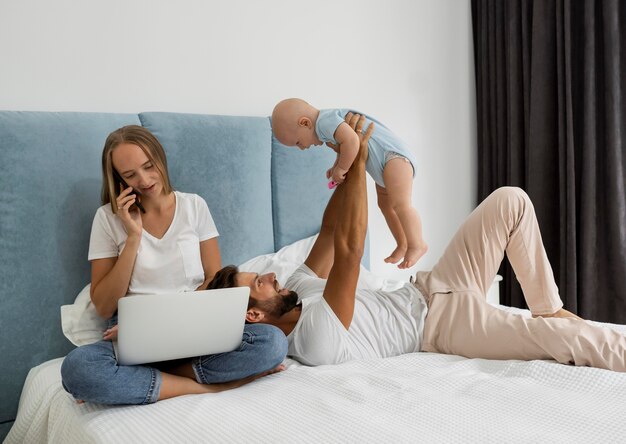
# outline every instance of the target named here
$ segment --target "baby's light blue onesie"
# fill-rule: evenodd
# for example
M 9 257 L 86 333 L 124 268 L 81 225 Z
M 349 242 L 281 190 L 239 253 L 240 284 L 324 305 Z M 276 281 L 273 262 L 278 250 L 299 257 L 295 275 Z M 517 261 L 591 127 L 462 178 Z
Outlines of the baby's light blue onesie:
M 351 111 L 366 116 L 366 122 L 362 129 L 365 130 L 371 121 L 375 123 L 375 129 L 369 140 L 368 150 L 369 149 L 368 159 L 366 165 L 366 170 L 379 186 L 384 187 L 383 172 L 387 152 L 395 152 L 405 157 L 411 162 L 415 177 L 415 167 L 416 163 L 414 155 L 403 141 L 393 133 L 382 123 L 368 116 L 357 111 Z M 316 124 L 315 130 L 318 137 L 322 142 L 329 142 L 336 144 L 334 134 L 338 126 L 343 122 L 346 115 L 351 110 L 347 109 L 326 109 L 320 111 Z

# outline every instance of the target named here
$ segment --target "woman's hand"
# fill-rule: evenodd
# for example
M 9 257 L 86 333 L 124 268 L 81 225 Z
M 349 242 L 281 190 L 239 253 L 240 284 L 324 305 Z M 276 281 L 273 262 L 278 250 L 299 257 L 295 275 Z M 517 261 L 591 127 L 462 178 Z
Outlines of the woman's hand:
M 202 284 L 195 289 L 195 291 L 202 291 L 207 289 L 208 285 L 210 282 L 209 280 L 205 280 Z
M 106 340 L 113 341 L 117 340 L 118 334 L 118 325 L 116 325 L 106 330 L 103 334 L 103 339 Z
M 117 210 L 117 215 L 122 221 L 129 237 L 133 235 L 141 237 L 142 231 L 142 221 L 139 209 L 136 207 L 131 212 L 130 208 L 135 202 L 137 198 L 136 194 L 133 191 L 133 187 L 127 187 L 125 190 L 120 183 L 120 194 L 116 200 Z

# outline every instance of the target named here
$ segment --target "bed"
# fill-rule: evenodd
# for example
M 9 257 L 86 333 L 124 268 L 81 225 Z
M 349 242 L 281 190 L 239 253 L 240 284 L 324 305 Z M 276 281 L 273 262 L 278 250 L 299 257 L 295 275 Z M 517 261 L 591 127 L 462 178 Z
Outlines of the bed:
M 575 368 L 548 361 L 493 361 L 427 353 L 414 353 L 393 358 L 355 361 L 336 366 L 306 367 L 288 359 L 286 371 L 263 378 L 238 389 L 217 394 L 180 397 L 145 406 L 108 406 L 76 403 L 61 387 L 59 370 L 63 357 L 73 346 L 63 334 L 60 306 L 70 306 L 90 278 L 86 254 L 91 221 L 98 203 L 100 181 L 99 158 L 104 139 L 111 130 L 126 124 L 142 124 L 154 132 L 165 147 L 175 188 L 200 194 L 207 200 L 219 230 L 224 263 L 234 263 L 255 271 L 276 270 L 282 282 L 307 254 L 330 194 L 320 173 L 332 159 L 331 152 L 308 150 L 305 154 L 283 148 L 272 137 L 268 118 L 156 113 L 126 114 L 0 112 L 0 252 L 3 261 L 0 270 L 0 324 L 2 332 L 0 424 L 7 443 L 53 442 L 57 443 L 277 442 L 622 442 L 626 434 L 626 374 L 590 368 Z M 368 272 L 366 254 L 359 284 L 373 288 L 392 288 L 400 283 L 381 279 Z M 625 334 L 626 326 L 606 325 Z M 527 315 L 523 310 L 500 307 Z

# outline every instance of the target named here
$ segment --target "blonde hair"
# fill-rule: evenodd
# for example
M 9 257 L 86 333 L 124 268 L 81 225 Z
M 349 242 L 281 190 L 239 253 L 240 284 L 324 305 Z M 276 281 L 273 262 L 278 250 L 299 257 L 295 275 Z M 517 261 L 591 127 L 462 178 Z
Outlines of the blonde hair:
M 116 147 L 123 143 L 127 143 L 135 145 L 142 149 L 159 173 L 163 182 L 163 190 L 167 194 L 173 191 L 170 183 L 167 166 L 167 161 L 164 149 L 156 137 L 148 130 L 142 126 L 134 125 L 129 125 L 118 129 L 109 134 L 105 142 L 102 154 L 102 164 L 103 182 L 101 195 L 102 205 L 110 204 L 114 214 L 117 214 L 117 207 L 114 203 L 119 195 L 119 179 L 115 178 L 116 173 L 112 163 L 112 153 Z

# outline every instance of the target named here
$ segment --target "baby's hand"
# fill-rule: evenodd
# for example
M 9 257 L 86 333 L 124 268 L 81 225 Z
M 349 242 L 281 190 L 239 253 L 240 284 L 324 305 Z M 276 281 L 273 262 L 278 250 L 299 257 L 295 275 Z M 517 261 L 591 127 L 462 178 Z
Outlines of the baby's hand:
M 345 174 L 346 176 L 347 171 L 337 166 L 332 169 L 331 176 L 332 174 L 332 180 L 336 182 L 337 184 L 341 184 L 345 179 Z
M 333 169 L 337 166 L 339 158 L 339 156 L 337 155 L 332 167 L 327 170 L 326 173 L 326 177 L 327 179 L 331 179 L 333 173 Z

